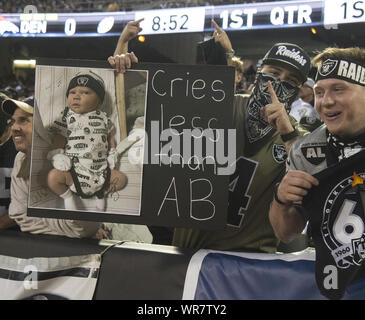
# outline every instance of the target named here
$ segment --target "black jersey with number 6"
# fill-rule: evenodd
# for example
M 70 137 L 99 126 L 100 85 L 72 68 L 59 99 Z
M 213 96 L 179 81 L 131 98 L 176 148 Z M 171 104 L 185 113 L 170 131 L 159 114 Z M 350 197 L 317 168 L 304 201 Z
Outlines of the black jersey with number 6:
M 319 181 L 319 186 L 313 187 L 304 199 L 302 204 L 309 221 L 316 250 L 316 278 L 317 284 L 322 294 L 331 299 L 338 299 L 342 297 L 348 284 L 352 281 L 363 266 L 365 255 L 365 151 L 362 151 L 314 175 Z

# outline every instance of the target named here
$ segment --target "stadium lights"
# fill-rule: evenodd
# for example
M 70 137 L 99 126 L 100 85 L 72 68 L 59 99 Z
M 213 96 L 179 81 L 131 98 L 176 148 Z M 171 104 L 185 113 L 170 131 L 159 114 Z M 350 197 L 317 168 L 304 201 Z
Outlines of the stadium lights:
M 35 68 L 36 64 L 36 60 L 13 60 L 13 68 L 33 69 Z
M 146 39 L 145 36 L 141 35 L 139 36 L 138 37 L 138 41 L 143 43 L 143 41 L 144 43 Z

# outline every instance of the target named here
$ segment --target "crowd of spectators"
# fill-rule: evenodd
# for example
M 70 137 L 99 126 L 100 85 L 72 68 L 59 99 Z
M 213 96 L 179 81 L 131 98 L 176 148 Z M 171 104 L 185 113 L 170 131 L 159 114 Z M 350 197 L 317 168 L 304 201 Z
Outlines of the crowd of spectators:
M 0 78 L 0 92 L 5 94 L 10 98 L 18 100 L 24 100 L 26 97 L 33 96 L 34 92 L 34 80 L 27 80 L 20 78 L 21 79 L 16 79 L 14 75 L 9 75 L 8 77 L 4 77 Z
M 34 0 L 31 2 L 27 0 L 18 0 L 12 1 L 0 0 L 0 12 L 5 13 L 21 13 L 25 12 L 26 6 L 34 6 L 39 13 L 64 12 L 83 12 L 100 11 L 104 11 L 107 7 L 109 3 L 105 1 L 78 0 Z
M 26 6 L 31 5 L 37 8 L 37 11 L 41 13 L 48 12 L 89 12 L 112 11 L 128 11 L 145 9 L 161 9 L 166 8 L 189 7 L 198 6 L 221 5 L 233 4 L 252 3 L 275 1 L 282 1 L 280 0 L 232 0 L 228 1 L 224 0 L 160 0 L 156 1 L 142 0 L 114 0 L 116 1 L 98 0 L 94 1 L 90 0 L 34 0 L 31 2 L 28 0 L 13 0 L 15 1 L 0 0 L 0 13 L 23 13 Z

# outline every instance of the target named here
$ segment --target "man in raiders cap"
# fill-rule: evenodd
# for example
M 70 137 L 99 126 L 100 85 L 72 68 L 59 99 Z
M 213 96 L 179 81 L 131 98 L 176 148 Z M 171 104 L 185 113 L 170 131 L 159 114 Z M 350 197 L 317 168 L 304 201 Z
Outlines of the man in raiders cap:
M 11 119 L 10 128 L 13 141 L 18 152 L 14 162 L 14 166 L 11 177 L 11 202 L 9 208 L 9 215 L 19 226 L 21 230 L 25 232 L 61 235 L 78 238 L 83 237 L 93 237 L 99 228 L 99 223 L 70 220 L 63 220 L 28 217 L 27 212 L 28 190 L 29 183 L 30 163 L 32 138 L 33 104 L 33 97 L 22 101 L 8 99 L 2 102 L 2 109 Z
M 257 74 L 253 90 L 250 95 L 235 95 L 234 104 L 234 120 L 237 140 L 236 145 L 237 160 L 235 173 L 230 177 L 229 202 L 227 224 L 225 230 L 212 232 L 195 229 L 176 228 L 174 234 L 173 245 L 184 247 L 203 248 L 236 251 L 275 252 L 279 243 L 272 229 L 268 218 L 269 206 L 272 199 L 272 191 L 275 184 L 285 174 L 285 160 L 291 144 L 300 136 L 306 133 L 294 120 L 288 116 L 292 103 L 297 97 L 299 89 L 306 80 L 310 67 L 310 58 L 304 50 L 295 44 L 280 43 L 274 45 L 266 54 L 263 59 L 261 68 Z M 226 33 L 216 26 L 215 36 L 222 42 L 222 46 L 226 49 L 228 61 L 234 52 L 228 43 Z
M 317 254 L 316 277 L 322 293 L 329 297 L 338 298 L 342 296 L 347 285 L 365 257 L 365 199 L 364 195 L 365 135 L 365 49 L 357 47 L 353 48 L 327 48 L 313 59 L 313 64 L 319 66 L 314 87 L 315 107 L 324 124 L 310 134 L 295 143 L 290 150 L 287 172 L 277 188 L 270 212 L 270 219 L 277 235 L 283 241 L 289 242 L 300 234 L 309 219 Z M 330 265 L 336 268 L 338 283 L 326 288 L 323 284 L 324 267 Z

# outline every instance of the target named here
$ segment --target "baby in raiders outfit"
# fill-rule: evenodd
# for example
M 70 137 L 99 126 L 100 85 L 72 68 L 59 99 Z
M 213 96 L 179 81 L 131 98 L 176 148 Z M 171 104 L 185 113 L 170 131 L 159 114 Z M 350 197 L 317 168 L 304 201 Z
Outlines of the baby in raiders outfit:
M 99 210 L 105 210 L 105 193 L 120 190 L 126 185 L 126 176 L 121 172 L 114 169 L 118 155 L 115 148 L 116 144 L 114 137 L 115 128 L 107 114 L 99 109 L 103 102 L 105 94 L 104 81 L 96 74 L 91 71 L 85 73 L 80 73 L 71 79 L 66 93 L 67 99 L 67 106 L 62 113 L 62 119 L 53 123 L 52 130 L 55 134 L 53 142 L 54 149 L 48 153 L 47 158 L 51 160 L 54 168 L 48 173 L 48 187 L 65 200 L 65 209 L 76 209 L 75 194 L 85 199 L 97 196 L 96 205 Z

